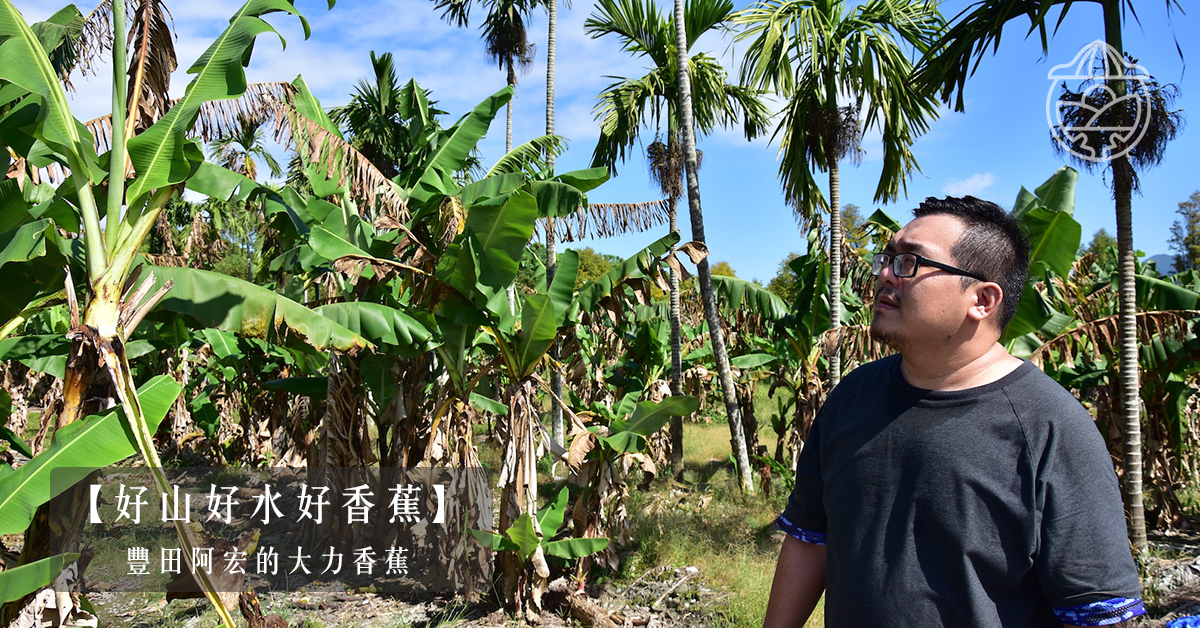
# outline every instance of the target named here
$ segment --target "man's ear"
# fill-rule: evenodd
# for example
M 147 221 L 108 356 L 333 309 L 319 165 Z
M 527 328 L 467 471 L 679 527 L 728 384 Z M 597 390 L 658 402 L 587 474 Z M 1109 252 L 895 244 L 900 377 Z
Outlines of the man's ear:
M 967 315 L 974 320 L 981 321 L 990 317 L 999 317 L 1004 298 L 1003 290 L 996 282 L 981 282 L 974 287 L 974 301 Z

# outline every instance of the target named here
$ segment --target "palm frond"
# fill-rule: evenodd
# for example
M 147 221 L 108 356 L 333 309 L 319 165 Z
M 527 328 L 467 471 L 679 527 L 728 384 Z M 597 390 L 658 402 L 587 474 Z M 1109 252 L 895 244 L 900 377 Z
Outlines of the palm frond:
M 591 203 L 573 214 L 555 219 L 554 224 L 557 237 L 560 242 L 573 242 L 591 238 L 605 238 L 619 235 L 645 232 L 668 223 L 669 217 L 670 201 L 666 199 L 656 201 L 633 203 Z M 544 228 L 540 220 L 537 226 L 539 230 Z
M 384 212 L 407 219 L 407 205 L 397 192 L 395 185 L 368 159 L 342 138 L 298 113 L 292 103 L 297 91 L 290 82 L 251 83 L 243 95 L 235 99 L 206 102 L 202 105 L 192 135 L 208 143 L 240 132 L 244 120 L 260 125 L 273 124 L 274 140 L 300 153 L 307 162 L 324 164 L 330 176 L 337 174 L 343 182 L 348 184 L 352 197 L 365 201 L 365 207 L 380 207 Z M 111 143 L 111 116 L 105 115 L 84 124 L 95 135 L 97 152 L 107 151 Z M 52 182 L 61 182 L 65 176 L 59 168 L 58 175 L 49 177 Z

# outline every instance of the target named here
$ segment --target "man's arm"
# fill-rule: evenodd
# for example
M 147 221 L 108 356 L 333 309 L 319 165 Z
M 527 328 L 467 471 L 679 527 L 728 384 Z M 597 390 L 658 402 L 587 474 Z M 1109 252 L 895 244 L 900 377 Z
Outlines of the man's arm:
M 773 581 L 763 628 L 801 628 L 812 612 L 824 591 L 826 580 L 826 546 L 808 543 L 787 535 L 784 539 Z

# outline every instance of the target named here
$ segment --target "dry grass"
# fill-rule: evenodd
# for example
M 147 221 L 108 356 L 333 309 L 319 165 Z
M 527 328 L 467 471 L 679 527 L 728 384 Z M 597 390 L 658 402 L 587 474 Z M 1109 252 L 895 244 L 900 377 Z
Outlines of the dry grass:
M 649 492 L 633 494 L 630 513 L 639 547 L 623 569 L 624 577 L 632 579 L 654 566 L 678 567 L 696 566 L 709 584 L 726 591 L 725 603 L 713 610 L 713 625 L 735 628 L 756 628 L 762 624 L 782 535 L 773 524 L 784 505 L 791 487 L 776 482 L 770 494 L 743 495 L 737 487 L 736 476 L 730 463 L 730 438 L 727 423 L 685 425 L 685 469 L 682 483 L 662 483 Z M 819 607 L 808 626 L 823 626 L 823 616 Z M 771 451 L 775 443 L 764 432 L 760 437 Z

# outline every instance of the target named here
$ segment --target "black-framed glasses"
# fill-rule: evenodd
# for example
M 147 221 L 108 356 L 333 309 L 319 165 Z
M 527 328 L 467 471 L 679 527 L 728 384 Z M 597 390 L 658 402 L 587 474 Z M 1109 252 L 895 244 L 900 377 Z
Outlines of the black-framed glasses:
M 875 276 L 880 276 L 884 268 L 890 264 L 895 276 L 901 278 L 909 278 L 915 276 L 918 269 L 922 264 L 957 275 L 969 277 L 982 282 L 989 281 L 983 277 L 975 273 L 929 259 L 914 253 L 907 252 L 898 254 L 880 253 L 873 255 L 871 273 Z

